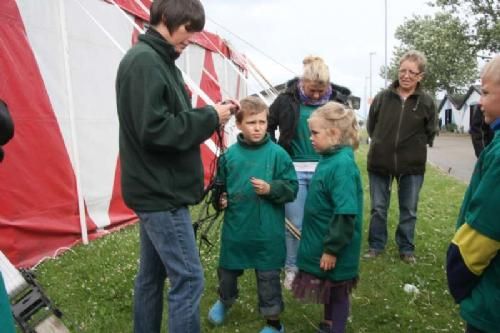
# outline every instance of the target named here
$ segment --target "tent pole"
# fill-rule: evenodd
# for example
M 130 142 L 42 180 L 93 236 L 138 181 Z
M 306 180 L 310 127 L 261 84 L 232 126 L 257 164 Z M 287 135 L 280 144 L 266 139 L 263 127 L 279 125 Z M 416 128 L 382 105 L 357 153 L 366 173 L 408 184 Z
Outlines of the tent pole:
M 224 74 L 224 89 L 228 94 L 229 90 L 229 76 L 228 67 L 226 62 L 223 62 Z M 233 96 L 229 95 L 224 98 L 230 98 Z M 236 96 L 237 96 L 237 94 L 233 95 Z
M 74 172 L 75 172 L 76 188 L 78 200 L 78 206 L 81 234 L 83 244 L 88 244 L 88 233 L 86 221 L 85 207 L 81 185 L 80 162 L 76 127 L 75 120 L 75 111 L 74 100 L 72 92 L 73 90 L 71 80 L 71 75 L 69 63 L 69 51 L 68 36 L 66 26 L 66 20 L 64 0 L 59 0 L 60 18 L 60 23 L 63 45 L 63 52 L 65 75 L 66 87 L 68 99 L 68 107 L 71 129 L 71 142 Z

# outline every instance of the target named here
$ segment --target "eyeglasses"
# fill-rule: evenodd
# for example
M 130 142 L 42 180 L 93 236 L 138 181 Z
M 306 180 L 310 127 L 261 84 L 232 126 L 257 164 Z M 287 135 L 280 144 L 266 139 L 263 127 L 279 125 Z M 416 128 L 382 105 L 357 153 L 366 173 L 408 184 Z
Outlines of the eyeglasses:
M 416 72 L 411 70 L 401 69 L 398 72 L 400 76 L 403 76 L 407 74 L 409 77 L 413 78 L 421 74 L 421 72 Z

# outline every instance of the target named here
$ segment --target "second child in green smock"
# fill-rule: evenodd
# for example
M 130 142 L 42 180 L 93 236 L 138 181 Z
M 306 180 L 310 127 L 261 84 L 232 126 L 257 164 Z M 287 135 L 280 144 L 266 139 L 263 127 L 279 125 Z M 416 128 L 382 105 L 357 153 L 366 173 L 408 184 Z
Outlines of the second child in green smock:
M 349 296 L 358 279 L 362 228 L 363 192 L 359 170 L 355 162 L 353 150 L 359 145 L 357 120 L 353 111 L 338 103 L 330 102 L 314 111 L 308 121 L 313 148 L 322 155 L 310 184 L 305 204 L 301 242 L 299 247 L 297 264 L 299 271 L 292 285 L 293 294 L 296 298 L 324 304 L 324 317 L 319 326 L 319 332 L 345 333 L 350 304 Z
M 284 332 L 284 327 L 281 323 L 279 317 L 284 308 L 280 282 L 280 273 L 284 265 L 286 253 L 285 240 L 285 215 L 284 204 L 294 200 L 298 187 L 296 175 L 291 159 L 284 149 L 271 141 L 267 132 L 267 106 L 256 97 L 247 97 L 241 101 L 241 109 L 236 115 L 236 123 L 241 132 L 236 143 L 229 148 L 219 160 L 217 179 L 225 185 L 227 195 L 220 200 L 221 207 L 226 209 L 222 229 L 218 275 L 219 279 L 219 299 L 209 311 L 208 318 L 215 325 L 221 325 L 229 309 L 238 297 L 237 279 L 245 269 L 255 269 L 260 312 L 266 319 L 266 324 L 260 333 Z

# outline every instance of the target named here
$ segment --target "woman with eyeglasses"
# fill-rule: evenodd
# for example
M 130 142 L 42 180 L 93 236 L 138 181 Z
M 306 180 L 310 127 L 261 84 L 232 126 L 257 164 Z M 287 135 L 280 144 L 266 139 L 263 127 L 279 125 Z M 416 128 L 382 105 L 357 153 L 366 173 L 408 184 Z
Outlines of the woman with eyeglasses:
M 426 64 L 426 58 L 421 52 L 412 50 L 404 54 L 399 61 L 398 79 L 393 82 L 391 86 L 376 95 L 370 107 L 367 124 L 367 128 L 371 141 L 367 164 L 369 179 L 371 206 L 371 217 L 368 236 L 369 250 L 363 257 L 367 259 L 374 258 L 383 253 L 387 242 L 387 214 L 390 201 L 391 188 L 394 178 L 398 186 L 397 191 L 399 203 L 399 223 L 394 237 L 399 250 L 400 259 L 409 264 L 416 264 L 414 236 L 417 217 L 417 208 L 420 189 L 423 183 L 427 156 L 427 144 L 431 147 L 437 130 L 436 121 L 436 106 L 433 98 L 422 90 L 421 81 L 424 76 Z

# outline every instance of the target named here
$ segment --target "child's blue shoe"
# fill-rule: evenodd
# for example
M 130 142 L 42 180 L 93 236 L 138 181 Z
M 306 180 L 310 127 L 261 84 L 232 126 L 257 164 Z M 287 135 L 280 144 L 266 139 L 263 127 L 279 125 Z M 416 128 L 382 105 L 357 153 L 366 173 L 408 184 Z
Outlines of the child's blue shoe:
M 208 319 L 212 324 L 216 325 L 220 325 L 223 323 L 227 310 L 226 308 L 220 300 L 218 300 L 210 309 L 208 313 Z
M 285 331 L 284 326 L 285 325 L 281 324 L 281 329 L 279 330 L 271 326 L 266 326 L 259 332 L 262 333 L 284 333 Z

